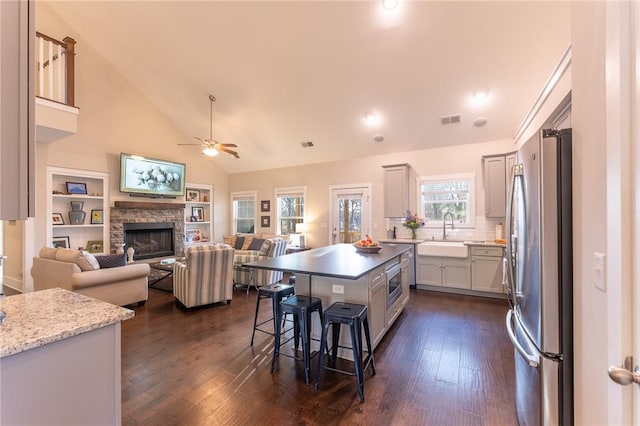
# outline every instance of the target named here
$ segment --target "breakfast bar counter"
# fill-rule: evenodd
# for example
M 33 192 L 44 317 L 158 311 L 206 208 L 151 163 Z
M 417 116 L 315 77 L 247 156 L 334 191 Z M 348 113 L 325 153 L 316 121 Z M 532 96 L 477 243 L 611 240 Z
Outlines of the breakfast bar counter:
M 373 347 L 377 345 L 399 315 L 409 299 L 408 263 L 409 247 L 398 245 L 383 245 L 378 253 L 360 253 L 352 244 L 338 244 L 262 260 L 245 264 L 246 267 L 294 272 L 296 277 L 295 286 L 296 294 L 317 297 L 322 300 L 323 309 L 327 309 L 332 303 L 340 301 L 367 305 Z M 319 338 L 321 329 L 319 324 L 314 324 L 312 329 L 313 337 Z M 341 335 L 342 344 L 350 346 L 350 338 L 346 332 Z M 344 351 L 340 355 L 345 358 L 351 358 L 350 352 Z
M 121 405 L 120 322 L 134 316 L 133 311 L 59 288 L 6 297 L 0 301 L 0 309 L 6 313 L 6 317 L 0 327 L 0 424 L 18 425 L 23 424 L 121 424 Z

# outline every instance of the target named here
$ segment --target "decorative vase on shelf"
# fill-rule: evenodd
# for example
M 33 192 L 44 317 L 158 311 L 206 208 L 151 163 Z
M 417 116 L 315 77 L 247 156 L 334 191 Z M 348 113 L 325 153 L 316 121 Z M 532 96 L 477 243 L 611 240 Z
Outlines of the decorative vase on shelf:
M 415 240 L 417 238 L 416 233 L 416 229 L 411 229 L 411 239 Z
M 84 203 L 83 201 L 70 201 L 72 211 L 69 212 L 69 219 L 71 225 L 80 225 L 84 224 L 86 213 L 82 210 Z

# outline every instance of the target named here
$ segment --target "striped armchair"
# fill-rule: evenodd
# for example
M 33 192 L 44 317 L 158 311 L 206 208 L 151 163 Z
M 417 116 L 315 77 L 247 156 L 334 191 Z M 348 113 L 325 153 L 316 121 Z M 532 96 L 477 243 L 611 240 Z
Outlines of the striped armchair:
M 260 260 L 266 257 L 272 258 L 286 254 L 288 241 L 279 237 L 265 239 L 265 240 L 260 250 L 236 250 L 234 257 L 234 283 L 237 285 L 244 285 L 248 286 L 253 285 L 257 287 L 277 283 L 283 278 L 283 271 L 277 271 L 247 268 L 242 267 L 243 264 Z
M 234 249 L 226 243 L 191 246 L 186 249 L 184 263 L 176 262 L 174 266 L 174 279 L 173 294 L 178 301 L 187 308 L 225 301 L 230 303 L 233 291 L 233 263 Z

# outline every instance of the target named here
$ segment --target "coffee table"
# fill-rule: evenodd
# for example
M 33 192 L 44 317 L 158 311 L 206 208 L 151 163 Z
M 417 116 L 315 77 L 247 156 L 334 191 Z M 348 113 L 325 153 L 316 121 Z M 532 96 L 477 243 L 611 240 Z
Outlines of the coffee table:
M 175 263 L 168 263 L 170 264 L 159 262 L 153 262 L 149 264 L 150 268 L 154 269 L 161 272 L 159 277 L 154 279 L 148 283 L 148 287 L 155 288 L 159 290 L 166 291 L 170 292 L 170 290 L 158 287 L 153 286 L 164 279 L 172 276 L 174 271 L 173 267 Z

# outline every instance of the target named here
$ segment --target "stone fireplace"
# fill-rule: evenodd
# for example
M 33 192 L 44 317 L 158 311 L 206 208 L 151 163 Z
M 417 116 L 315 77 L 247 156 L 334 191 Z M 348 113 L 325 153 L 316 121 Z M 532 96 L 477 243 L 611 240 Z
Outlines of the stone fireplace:
M 125 224 L 127 233 L 128 244 L 132 244 L 136 250 L 135 259 L 166 256 L 184 256 L 184 203 L 165 203 L 116 201 L 110 213 L 110 238 L 111 244 L 110 251 L 114 252 L 125 243 Z M 172 243 L 167 241 L 169 231 L 173 233 L 173 254 L 165 254 L 171 249 L 165 249 Z M 160 247 L 159 252 L 153 253 L 152 249 Z M 129 230 L 133 231 L 132 235 L 139 234 L 132 238 Z M 137 253 L 139 248 L 142 253 Z M 161 233 L 159 229 L 165 229 Z

